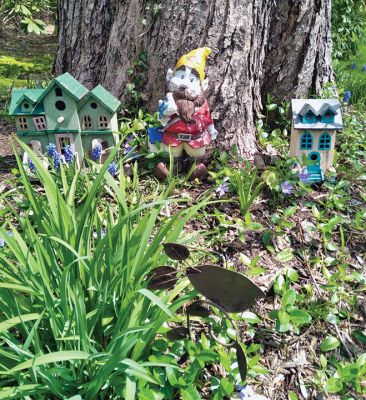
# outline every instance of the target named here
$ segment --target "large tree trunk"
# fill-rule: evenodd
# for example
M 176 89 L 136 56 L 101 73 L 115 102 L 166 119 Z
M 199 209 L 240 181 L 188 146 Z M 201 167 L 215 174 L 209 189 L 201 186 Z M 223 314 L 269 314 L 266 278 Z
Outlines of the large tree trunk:
M 192 49 L 201 46 L 209 46 L 215 51 L 208 64 L 207 72 L 210 82 L 208 97 L 219 134 L 217 145 L 227 149 L 235 143 L 242 154 L 251 158 L 257 151 L 255 124 L 256 114 L 262 109 L 262 97 L 268 93 L 280 99 L 306 95 L 308 90 L 319 91 L 321 85 L 332 80 L 330 25 L 330 0 L 291 0 L 278 2 L 274 0 L 166 0 L 161 2 L 162 9 L 155 17 L 152 13 L 153 2 L 141 0 L 100 0 L 73 2 L 69 0 L 61 0 L 58 56 L 55 65 L 55 73 L 69 71 L 89 87 L 100 83 L 124 100 L 127 94 L 126 85 L 133 82 L 140 84 L 144 103 L 152 111 L 156 109 L 158 100 L 164 95 L 166 69 L 174 66 L 178 57 Z M 143 55 L 147 57 L 148 67 L 145 72 L 136 62 Z

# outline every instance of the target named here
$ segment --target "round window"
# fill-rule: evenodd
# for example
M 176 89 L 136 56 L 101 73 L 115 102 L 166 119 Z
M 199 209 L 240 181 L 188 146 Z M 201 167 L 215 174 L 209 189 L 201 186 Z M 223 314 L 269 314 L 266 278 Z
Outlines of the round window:
M 97 103 L 93 102 L 90 104 L 90 105 L 92 109 L 96 109 L 97 107 Z
M 29 104 L 28 103 L 24 103 L 23 106 L 26 110 L 27 109 L 29 108 Z
M 61 111 L 65 110 L 66 106 L 66 104 L 62 101 L 57 101 L 55 104 L 56 109 L 60 110 Z
M 316 161 L 318 158 L 317 154 L 312 154 L 311 156 L 311 160 Z

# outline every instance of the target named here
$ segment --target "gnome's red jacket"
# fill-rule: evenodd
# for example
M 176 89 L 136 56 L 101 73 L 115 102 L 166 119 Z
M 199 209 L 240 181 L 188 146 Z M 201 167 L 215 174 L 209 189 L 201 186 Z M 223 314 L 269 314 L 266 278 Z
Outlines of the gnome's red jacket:
M 191 117 L 195 121 L 191 123 L 187 123 L 180 119 L 170 125 L 171 121 L 177 119 L 177 114 L 172 116 L 169 123 L 167 124 L 168 128 L 164 130 L 162 142 L 166 145 L 170 145 L 175 148 L 184 142 L 178 139 L 178 133 L 191 134 L 192 136 L 192 140 L 184 143 L 188 143 L 188 145 L 195 149 L 208 145 L 211 141 L 211 137 L 206 128 L 213 123 L 206 99 L 203 104 Z M 201 134 L 203 135 L 195 140 L 194 136 Z

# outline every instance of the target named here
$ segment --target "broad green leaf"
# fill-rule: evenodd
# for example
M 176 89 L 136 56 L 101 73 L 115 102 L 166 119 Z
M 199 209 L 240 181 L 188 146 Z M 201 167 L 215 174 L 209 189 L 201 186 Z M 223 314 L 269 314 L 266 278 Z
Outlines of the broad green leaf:
M 293 259 L 293 250 L 290 248 L 288 248 L 282 251 L 277 254 L 276 259 L 281 262 L 285 262 L 289 261 Z
M 296 325 L 301 325 L 309 323 L 312 319 L 310 315 L 306 312 L 302 310 L 296 309 L 298 310 L 289 311 L 289 313 L 291 317 L 291 322 Z
M 223 393 L 224 395 L 228 396 L 232 394 L 234 390 L 234 384 L 231 382 L 226 378 L 221 378 L 220 383 L 220 389 Z
M 343 390 L 343 386 L 342 381 L 336 378 L 330 378 L 327 382 L 325 386 L 325 390 L 329 393 L 338 393 Z
M 201 397 L 199 393 L 195 387 L 191 386 L 186 388 L 181 391 L 181 400 L 201 400 Z
M 324 352 L 329 351 L 336 349 L 340 345 L 340 341 L 336 338 L 332 336 L 329 336 L 323 340 L 320 345 L 320 349 Z
M 241 314 L 242 319 L 252 324 L 255 324 L 260 322 L 261 320 L 255 313 L 248 311 L 246 311 Z
M 293 288 L 289 288 L 283 295 L 282 300 L 282 306 L 285 307 L 289 305 L 294 305 L 296 301 L 296 292 Z
M 281 324 L 286 324 L 290 322 L 290 316 L 287 312 L 283 310 L 279 310 L 278 313 L 278 317 Z

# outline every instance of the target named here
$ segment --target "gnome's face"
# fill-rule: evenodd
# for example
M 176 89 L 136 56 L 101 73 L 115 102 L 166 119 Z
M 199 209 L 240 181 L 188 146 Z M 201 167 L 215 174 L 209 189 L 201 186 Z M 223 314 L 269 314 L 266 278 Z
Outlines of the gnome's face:
M 173 93 L 173 97 L 177 107 L 178 113 L 181 119 L 187 123 L 195 122 L 192 118 L 196 108 L 202 106 L 205 98 L 204 92 L 207 87 L 207 80 L 201 82 L 199 75 L 197 71 L 187 66 L 183 66 L 174 71 L 169 70 L 167 75 L 168 91 Z
M 167 75 L 168 91 L 175 93 L 184 92 L 188 95 L 193 98 L 197 97 L 203 94 L 203 93 L 207 87 L 207 79 L 202 84 L 198 72 L 188 66 L 184 66 L 174 71 L 170 70 L 168 71 Z

